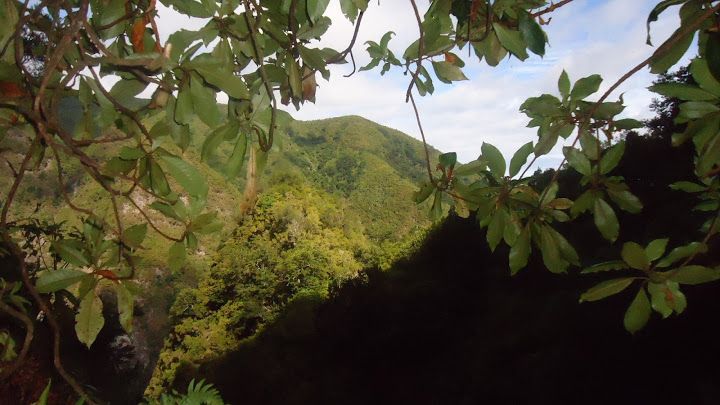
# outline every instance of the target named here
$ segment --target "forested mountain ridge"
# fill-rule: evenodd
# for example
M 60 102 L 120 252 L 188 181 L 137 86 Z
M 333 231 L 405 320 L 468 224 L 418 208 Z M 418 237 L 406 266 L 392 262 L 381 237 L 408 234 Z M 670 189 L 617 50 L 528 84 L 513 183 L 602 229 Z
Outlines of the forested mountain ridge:
M 271 152 L 257 159 L 257 205 L 244 208 L 246 177 L 228 178 L 224 172 L 225 163 L 232 150 L 225 145 L 214 154 L 201 159 L 202 144 L 209 131 L 198 119 L 192 124 L 192 135 L 182 155 L 209 183 L 207 206 L 224 226 L 201 235 L 195 254 L 188 254 L 185 263 L 165 265 L 169 244 L 150 229 L 139 251 L 138 278 L 140 285 L 132 338 L 149 346 L 140 349 L 153 354 L 141 368 L 130 372 L 147 381 L 156 356 L 171 325 L 177 324 L 162 359 L 177 355 L 171 363 L 162 362 L 155 374 L 159 381 L 172 380 L 175 368 L 211 359 L 206 355 L 229 350 L 279 313 L 287 303 L 302 294 L 322 295 L 368 266 L 386 268 L 421 239 L 429 225 L 426 205 L 416 205 L 411 198 L 425 169 L 422 144 L 407 135 L 356 116 L 303 122 L 283 115 L 284 128 Z M 64 184 L 58 185 L 57 162 L 51 155 L 42 157 L 19 190 L 14 219 L 30 218 L 43 224 L 59 224 L 66 233 L 81 225 L 63 201 L 67 196 L 77 207 L 93 207 L 96 213 L 112 217 L 111 205 L 98 184 L 88 179 L 80 163 L 61 160 Z M 123 396 L 129 387 L 115 387 L 115 375 L 77 370 L 87 381 L 109 396 Z M 15 153 L 23 139 L 9 131 L 0 142 L 5 158 L 14 163 L 22 157 Z M 106 353 L 115 333 L 123 331 L 110 319 L 91 350 Z M 109 147 L 94 146 L 87 149 L 88 155 L 111 157 L 127 153 L 122 144 Z M 152 209 L 148 211 L 153 222 L 172 236 L 179 229 Z M 120 214 L 131 224 L 143 220 L 130 204 L 122 205 Z M 153 197 L 138 192 L 134 197 L 142 207 L 152 206 Z M 169 137 L 161 136 L 156 141 L 163 147 L 172 148 Z M 4 182 L 12 178 L 9 166 L 2 165 Z M 133 387 L 126 398 L 138 399 L 142 392 Z M 74 121 L 72 108 L 67 115 L 70 127 Z M 86 351 L 77 345 L 69 351 Z M 433 159 L 439 153 L 431 149 Z

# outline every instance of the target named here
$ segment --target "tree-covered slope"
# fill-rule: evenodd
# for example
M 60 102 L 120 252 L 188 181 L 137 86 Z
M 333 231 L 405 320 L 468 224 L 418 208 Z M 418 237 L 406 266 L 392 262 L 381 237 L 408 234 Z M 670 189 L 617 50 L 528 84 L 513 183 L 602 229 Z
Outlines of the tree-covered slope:
M 261 184 L 270 190 L 274 184 L 285 182 L 306 183 L 346 200 L 351 211 L 359 216 L 367 234 L 373 240 L 399 240 L 409 233 L 428 225 L 425 207 L 412 204 L 412 195 L 426 172 L 422 143 L 405 134 L 357 116 L 350 116 L 315 121 L 291 121 L 278 143 L 278 153 L 271 153 Z M 435 158 L 438 152 L 431 148 L 431 157 Z
M 276 317 L 292 299 L 309 294 L 324 296 L 333 288 L 368 267 L 388 268 L 395 259 L 406 254 L 430 225 L 426 205 L 416 205 L 412 199 L 416 181 L 424 175 L 423 144 L 399 132 L 356 116 L 304 122 L 283 116 L 284 126 L 273 149 L 266 155 L 255 152 L 257 205 L 247 206 L 247 176 L 227 177 L 224 164 L 232 150 L 225 144 L 214 154 L 202 159 L 202 148 L 209 129 L 196 119 L 185 151 L 174 146 L 170 136 L 157 137 L 158 145 L 179 154 L 199 171 L 210 187 L 205 204 L 223 226 L 199 235 L 197 249 L 190 250 L 185 263 L 167 263 L 169 244 L 149 226 L 147 236 L 137 253 L 141 259 L 137 264 L 139 285 L 133 339 L 153 346 L 142 350 L 158 354 L 168 331 L 172 330 L 155 374 L 154 386 L 156 393 L 173 381 L 176 370 L 199 363 L 232 349 Z M 10 219 L 32 219 L 42 226 L 59 222 L 66 231 L 82 226 L 66 199 L 79 208 L 92 208 L 94 213 L 112 222 L 114 213 L 110 199 L 95 181 L 90 181 L 81 164 L 60 157 L 63 185 L 58 184 L 58 161 L 50 154 L 43 156 L 21 186 Z M 137 399 L 142 392 L 117 385 L 113 371 L 99 372 L 77 369 L 82 378 L 108 395 Z M 180 235 L 181 228 L 150 207 L 155 197 L 135 190 L 132 197 L 147 213 L 153 225 L 171 236 Z M 10 131 L 0 142 L 4 157 L 17 168 L 23 139 Z M 91 349 L 104 354 L 115 333 L 123 333 L 111 317 Z M 122 148 L 133 144 L 95 145 L 86 149 L 86 154 L 107 159 L 128 152 Z M 119 213 L 129 226 L 145 221 L 139 211 L 126 202 L 119 206 Z M 134 378 L 148 379 L 154 363 L 151 355 L 150 364 Z M 1 165 L 2 183 L 12 178 L 10 165 Z M 243 165 L 252 164 L 249 152 Z M 86 351 L 78 345 L 71 350 Z

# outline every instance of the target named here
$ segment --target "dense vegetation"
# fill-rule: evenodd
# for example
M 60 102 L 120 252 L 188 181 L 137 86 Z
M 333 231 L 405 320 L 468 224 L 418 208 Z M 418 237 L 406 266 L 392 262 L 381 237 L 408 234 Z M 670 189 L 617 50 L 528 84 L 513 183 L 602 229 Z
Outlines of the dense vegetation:
M 7 269 L 0 278 L 0 312 L 18 328 L 0 333 L 5 363 L 0 378 L 25 388 L 32 343 L 46 342 L 45 356 L 68 387 L 85 402 L 94 403 L 110 380 L 88 370 L 78 376 L 61 354 L 70 343 L 96 349 L 112 328 L 132 333 L 139 295 L 158 300 L 186 284 L 171 312 L 177 322 L 152 388 L 155 397 L 177 378 L 225 353 L 210 353 L 201 341 L 209 337 L 212 351 L 238 351 L 283 320 L 283 307 L 294 313 L 295 303 L 323 299 L 331 287 L 352 280 L 362 266 L 386 267 L 405 250 L 406 237 L 418 231 L 418 209 L 405 209 L 405 200 L 386 199 L 389 192 L 410 196 L 409 178 L 421 181 L 413 198 L 437 223 L 449 212 L 477 221 L 490 252 L 508 257 L 504 263 L 513 275 L 542 267 L 559 276 L 578 266 L 597 280 L 580 297 L 580 302 L 611 301 L 631 289 L 622 318 L 625 330 L 640 337 L 655 312 L 666 318 L 689 312 L 687 291 L 720 278 L 717 258 L 711 248 L 720 227 L 720 3 L 716 0 L 663 0 L 647 16 L 648 45 L 652 45 L 651 24 L 670 9 L 679 11 L 678 28 L 647 57 L 599 94 L 603 78 L 598 75 L 576 78 L 563 71 L 554 91 L 527 99 L 519 108 L 539 135 L 507 159 L 491 144 L 483 143 L 479 159 L 462 165 L 454 152 L 435 154 L 427 144 L 415 97 L 433 94 L 435 79 L 445 83 L 467 80 L 459 49 L 493 67 L 509 56 L 525 61 L 532 53 L 543 57 L 549 40 L 543 29 L 553 11 L 573 2 L 536 0 L 432 0 L 422 14 L 415 0 L 407 6 L 417 23 L 418 35 L 398 59 L 393 51 L 392 32 L 366 43 L 371 62 L 360 70 L 403 71 L 409 81 L 405 101 L 412 106 L 423 141 L 421 149 L 380 127 L 367 133 L 357 118 L 304 127 L 290 121 L 278 106 L 314 102 L 318 74 L 328 81 L 330 64 L 354 62 L 353 47 L 369 0 L 340 0 L 342 14 L 356 26 L 348 47 L 342 51 L 318 47 L 332 20 L 326 16 L 329 0 L 160 0 L 184 15 L 205 20 L 204 27 L 160 37 L 155 0 L 69 0 L 30 2 L 0 0 L 4 23 L 0 29 L 0 137 L 9 155 L 0 211 L 0 246 Z M 663 145 L 643 144 L 643 169 L 634 169 L 626 160 L 638 143 L 625 131 L 643 126 L 639 121 L 623 117 L 624 99 L 610 99 L 617 87 L 644 68 L 663 74 L 690 49 L 693 55 L 684 81 L 652 85 L 652 91 L 674 100 L 673 133 Z M 562 167 L 546 176 L 529 176 L 532 164 L 560 143 L 564 143 Z M 657 181 L 670 137 L 684 168 L 668 174 L 673 183 Z M 687 218 L 654 203 L 667 191 L 689 193 L 678 205 L 691 213 Z M 89 351 L 86 357 L 97 364 L 107 360 L 106 353 Z M 307 320 L 315 317 L 312 304 L 299 312 Z M 442 237 L 450 242 L 465 235 L 460 227 L 453 234 Z M 542 283 L 532 297 L 555 291 Z M 112 343 L 124 351 L 130 350 L 122 338 Z M 119 80 L 106 89 L 103 75 Z M 99 393 L 84 385 L 97 378 Z M 228 97 L 227 104 L 217 105 L 218 92 Z M 471 299 L 459 289 L 454 296 Z M 349 385 L 339 397 L 354 391 Z
M 160 395 L 174 377 L 175 370 L 213 358 L 235 347 L 237 343 L 274 318 L 295 296 L 311 294 L 326 295 L 329 289 L 368 267 L 388 268 L 395 259 L 405 254 L 429 226 L 425 208 L 412 202 L 414 183 L 422 174 L 422 144 L 406 135 L 358 117 L 349 117 L 307 122 L 288 119 L 288 132 L 278 134 L 278 144 L 255 180 L 259 199 L 248 212 L 244 209 L 247 178 L 227 180 L 222 174 L 222 161 L 231 151 L 222 149 L 204 165 L 190 147 L 183 157 L 196 164 L 215 190 L 208 196 L 208 204 L 226 225 L 205 236 L 198 247 L 199 255 L 189 256 L 187 262 L 169 271 L 164 260 L 164 241 L 149 234 L 139 255 L 137 278 L 143 287 L 137 292 L 141 313 L 135 320 L 133 337 L 148 345 L 151 352 L 161 348 L 169 327 L 177 323 L 162 355 L 150 393 Z M 39 224 L 55 224 L 59 233 L 83 226 L 61 202 L 62 197 L 57 189 L 57 165 L 48 158 L 17 193 L 25 214 Z M 101 367 L 87 355 L 104 353 L 121 329 L 106 307 L 108 320 L 92 353 L 73 345 L 68 346 L 70 368 Z M 92 206 L 101 192 L 97 184 L 79 175 L 76 168 L 64 167 L 66 175 L 78 177 L 66 190 L 80 206 Z M 127 393 L 131 397 L 141 394 L 148 375 L 136 375 L 139 385 L 120 387 L 106 380 L 119 377 L 112 372 L 92 376 L 80 371 L 86 381 L 118 396 Z M 22 140 L 10 133 L 0 145 L 6 148 L 5 156 L 13 162 L 21 158 L 14 143 Z M 117 154 L 121 147 L 88 152 L 109 155 Z M 40 383 L 33 387 L 27 386 L 27 396 L 45 387 Z M 195 134 L 206 130 L 202 123 L 194 122 Z M 156 223 L 164 229 L 172 229 L 171 224 L 161 220 Z M 131 210 L 123 210 L 124 218 L 134 219 Z M 103 299 L 109 309 L 112 297 L 104 294 Z M 30 201 L 42 201 L 40 208 L 30 205 Z M 18 402 L 24 393 L 23 389 L 16 392 Z

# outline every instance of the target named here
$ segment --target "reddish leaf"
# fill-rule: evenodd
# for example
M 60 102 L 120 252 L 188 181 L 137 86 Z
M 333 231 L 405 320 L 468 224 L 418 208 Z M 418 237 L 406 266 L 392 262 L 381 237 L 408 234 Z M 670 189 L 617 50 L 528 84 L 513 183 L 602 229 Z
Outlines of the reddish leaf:
M 0 81 L 0 95 L 4 98 L 18 98 L 26 96 L 25 91 L 16 83 L 5 81 Z
M 136 53 L 142 53 L 145 51 L 144 46 L 144 38 L 146 22 L 144 18 L 140 18 L 135 21 L 132 27 L 131 34 L 131 41 L 133 48 Z
M 118 280 L 118 276 L 113 272 L 109 270 L 98 270 L 94 273 L 103 277 L 104 278 L 111 280 L 116 281 Z
M 306 67 L 305 67 L 303 72 L 302 89 L 303 100 L 312 101 L 314 104 L 316 91 L 317 86 L 315 76 L 315 72 Z
M 451 53 L 446 52 L 444 55 L 445 57 L 445 61 L 449 63 L 454 64 L 457 62 L 457 56 Z

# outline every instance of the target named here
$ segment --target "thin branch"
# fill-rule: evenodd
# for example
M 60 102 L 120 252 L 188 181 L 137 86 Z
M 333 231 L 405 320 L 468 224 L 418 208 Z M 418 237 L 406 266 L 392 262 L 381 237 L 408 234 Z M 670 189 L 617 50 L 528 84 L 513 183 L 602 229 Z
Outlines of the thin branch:
M 169 235 L 158 228 L 152 221 L 149 217 L 147 213 L 143 211 L 141 207 L 129 196 L 129 195 L 125 196 L 132 205 L 136 208 L 151 227 L 159 234 L 165 238 L 172 241 L 176 242 L 180 242 L 183 240 L 184 234 L 180 238 L 176 238 Z
M 56 369 L 61 376 L 79 396 L 83 398 L 91 405 L 97 405 L 74 378 L 65 369 L 61 362 L 60 343 L 60 337 L 61 329 L 51 310 L 47 304 L 42 298 L 30 279 L 24 259 L 25 256 L 20 247 L 11 240 L 6 232 L 2 234 L 3 238 L 12 255 L 18 259 L 22 276 L 23 283 L 36 303 L 38 307 L 44 314 L 52 330 L 53 336 L 53 362 Z
M 0 229 L 5 229 L 7 224 L 7 217 L 10 207 L 13 202 L 19 186 L 22 181 L 33 153 L 34 148 L 40 144 L 39 135 L 38 135 L 31 144 L 22 162 L 4 203 L 0 217 Z
M 531 17 L 535 18 L 548 13 L 552 12 L 557 9 L 573 1 L 574 0 L 563 0 L 557 3 L 553 4 L 552 4 L 546 8 L 538 11 L 539 12 L 533 13 L 531 15 Z
M 411 93 L 419 74 L 422 67 L 422 59 L 424 51 L 424 31 L 422 25 L 422 20 L 419 13 L 415 0 L 410 0 L 411 4 L 413 8 L 417 23 L 419 31 L 418 50 L 418 58 L 416 62 L 416 69 L 412 76 L 410 83 L 406 92 L 406 103 L 411 97 Z
M 424 148 L 426 167 L 430 182 L 434 184 L 435 182 L 432 174 L 432 170 L 431 166 L 430 161 L 429 149 L 421 122 L 419 114 L 414 97 L 410 92 L 410 100 L 414 111 L 417 124 L 421 135 Z
M 0 381 L 6 379 L 18 369 L 22 364 L 29 351 L 31 343 L 34 337 L 34 325 L 31 319 L 24 313 L 13 308 L 0 300 L 0 310 L 8 314 L 19 321 L 24 324 L 26 332 L 22 348 L 16 359 L 11 365 L 4 369 L 0 376 Z
M 63 198 L 70 208 L 78 212 L 84 213 L 89 216 L 93 215 L 92 211 L 75 205 L 70 198 L 67 193 L 63 180 L 62 169 L 62 165 L 60 157 L 56 147 L 54 143 L 50 145 L 56 161 L 57 169 L 57 175 L 58 187 L 60 191 Z
M 269 78 L 264 68 L 264 57 L 256 42 L 256 26 L 250 22 L 247 12 L 243 15 L 249 28 L 251 44 L 252 44 L 261 78 L 266 91 L 271 98 L 272 103 L 271 112 L 271 120 L 268 135 L 268 139 L 264 140 L 262 137 L 258 136 L 259 143 L 262 150 L 266 152 L 269 151 L 273 144 L 274 135 L 276 123 L 277 101 L 271 86 Z M 249 13 L 250 8 L 247 0 L 244 0 L 245 6 Z M 257 8 L 256 11 L 259 17 L 260 13 Z

